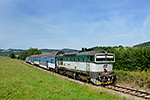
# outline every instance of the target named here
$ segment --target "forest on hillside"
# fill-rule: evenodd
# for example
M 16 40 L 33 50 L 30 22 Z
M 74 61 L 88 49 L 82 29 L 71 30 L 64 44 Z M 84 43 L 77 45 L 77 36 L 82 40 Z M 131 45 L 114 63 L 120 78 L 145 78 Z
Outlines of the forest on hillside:
M 137 70 L 144 71 L 150 70 L 150 47 L 121 47 L 117 48 L 111 47 L 97 47 L 97 50 L 105 50 L 111 53 L 114 53 L 115 55 L 115 60 L 116 60 L 114 64 L 114 69 L 120 70 L 133 71 Z
M 141 43 L 133 46 L 134 47 L 145 47 L 150 46 L 150 42 L 143 42 L 145 43 Z

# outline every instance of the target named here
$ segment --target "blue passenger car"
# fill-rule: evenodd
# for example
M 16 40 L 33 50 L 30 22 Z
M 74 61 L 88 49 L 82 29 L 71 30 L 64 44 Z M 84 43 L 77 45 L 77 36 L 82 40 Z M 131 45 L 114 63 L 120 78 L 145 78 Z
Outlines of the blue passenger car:
M 57 65 L 56 57 L 58 54 L 62 54 L 65 52 L 60 51 L 59 52 L 55 52 L 44 54 L 33 55 L 29 57 L 26 58 L 26 62 L 28 62 L 28 63 L 36 65 L 47 69 L 55 69 Z

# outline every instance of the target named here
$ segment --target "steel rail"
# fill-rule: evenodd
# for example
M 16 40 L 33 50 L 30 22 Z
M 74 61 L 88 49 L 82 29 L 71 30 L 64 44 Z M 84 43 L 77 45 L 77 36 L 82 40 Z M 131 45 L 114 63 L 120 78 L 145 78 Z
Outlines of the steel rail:
M 118 85 L 110 85 L 108 86 L 104 86 L 109 89 L 110 89 L 124 93 L 128 94 L 139 97 L 146 99 L 150 99 L 150 92 L 147 92 L 143 90 L 139 90 L 132 88 Z

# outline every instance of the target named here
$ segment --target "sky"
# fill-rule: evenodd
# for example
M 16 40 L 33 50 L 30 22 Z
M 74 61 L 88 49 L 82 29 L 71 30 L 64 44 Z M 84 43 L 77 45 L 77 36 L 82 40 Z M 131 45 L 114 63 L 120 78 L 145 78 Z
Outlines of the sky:
M 0 49 L 7 49 L 11 48 L 22 49 L 29 49 L 30 47 L 34 48 L 45 49 L 43 48 L 50 49 L 57 49 L 70 48 L 75 49 L 88 48 L 96 46 L 116 46 L 120 45 L 127 46 L 131 47 L 136 44 L 150 41 L 150 0 L 0 0 Z

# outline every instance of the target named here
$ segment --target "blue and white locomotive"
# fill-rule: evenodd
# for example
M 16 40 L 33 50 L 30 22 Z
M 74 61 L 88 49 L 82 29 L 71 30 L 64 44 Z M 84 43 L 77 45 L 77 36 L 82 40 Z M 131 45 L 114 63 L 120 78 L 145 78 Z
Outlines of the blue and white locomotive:
M 106 51 L 87 51 L 84 49 L 81 51 L 72 53 L 56 52 L 46 54 L 34 55 L 31 56 L 26 58 L 26 62 L 37 65 L 41 67 L 43 67 L 47 69 L 52 69 L 61 74 L 67 75 L 73 77 L 77 79 L 85 80 L 89 82 L 90 80 L 93 84 L 97 85 L 106 84 L 113 84 L 116 79 L 116 75 L 114 75 L 113 66 L 114 61 L 115 63 L 115 55 L 111 53 L 107 53 Z

